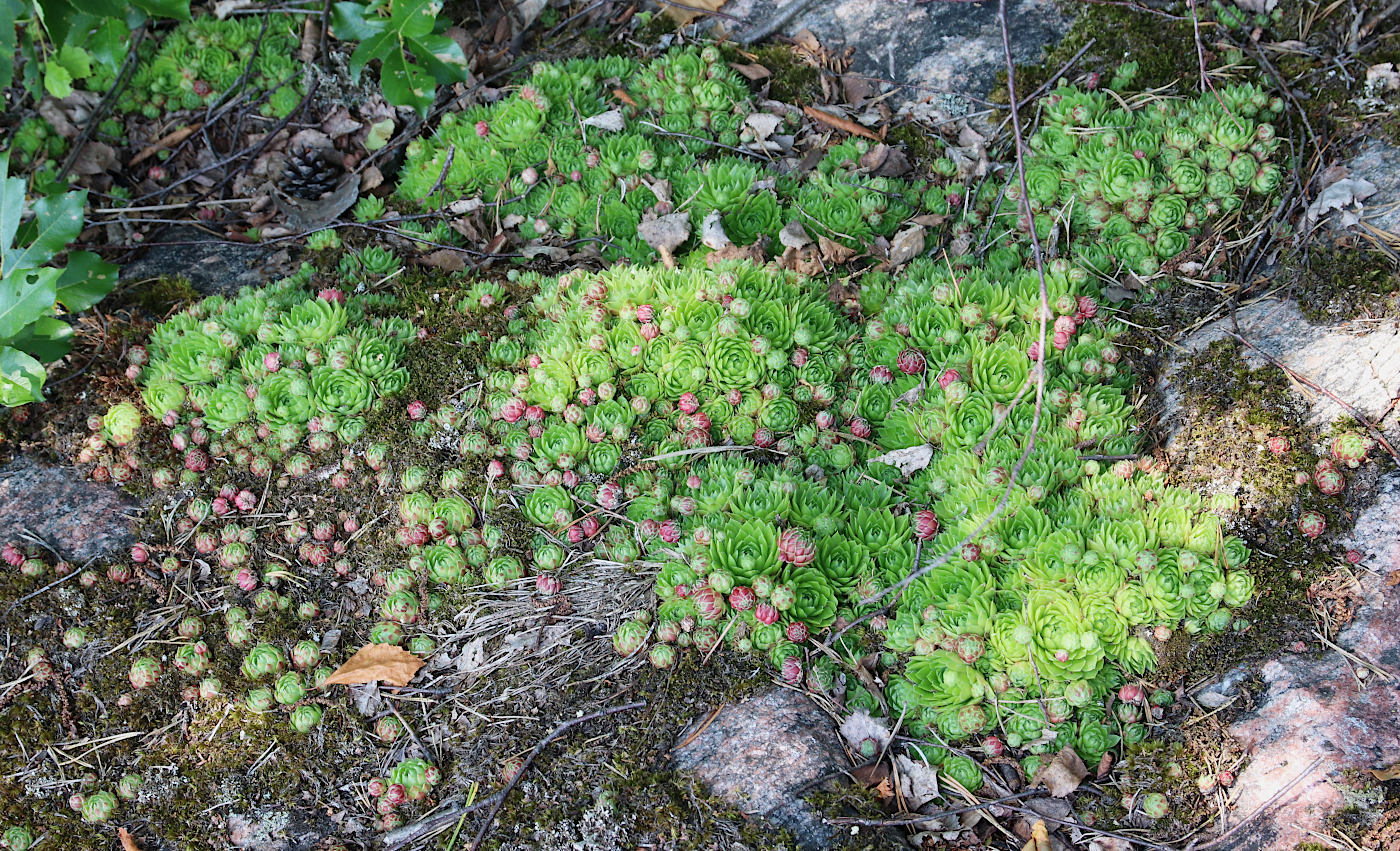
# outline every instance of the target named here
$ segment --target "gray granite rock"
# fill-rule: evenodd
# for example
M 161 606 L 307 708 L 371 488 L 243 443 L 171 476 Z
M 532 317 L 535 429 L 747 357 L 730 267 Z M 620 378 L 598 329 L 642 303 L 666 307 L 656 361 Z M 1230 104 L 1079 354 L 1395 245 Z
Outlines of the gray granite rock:
M 134 281 L 164 276 L 185 277 L 196 290 L 205 295 L 234 293 L 239 287 L 260 285 L 280 276 L 287 268 L 286 246 L 245 244 L 217 240 L 205 232 L 192 228 L 179 227 L 170 229 L 161 239 L 161 244 L 154 244 L 135 260 L 121 267 L 121 280 Z
M 1368 180 L 1376 187 L 1376 192 L 1365 200 L 1362 223 L 1400 237 L 1400 148 L 1378 139 L 1373 139 L 1366 142 L 1355 157 L 1348 164 L 1352 177 Z
M 1379 321 L 1371 319 L 1332 326 L 1311 325 L 1294 301 L 1279 299 L 1264 299 L 1240 308 L 1236 314 L 1241 335 L 1260 350 L 1343 399 L 1374 421 L 1391 411 L 1385 425 L 1394 427 L 1397 415 L 1389 406 L 1400 391 L 1400 317 Z M 1232 328 L 1229 317 L 1211 323 L 1182 339 L 1163 371 L 1161 384 L 1165 406 L 1165 420 L 1174 435 L 1179 420 L 1181 399 L 1173 381 L 1192 356 L 1218 340 L 1229 339 Z M 1300 384 L 1293 385 L 1309 404 L 1311 424 L 1320 427 L 1347 414 L 1344 409 L 1331 399 Z M 1247 349 L 1243 356 L 1252 369 L 1269 364 L 1258 352 Z
M 77 470 L 45 464 L 20 455 L 0 472 L 0 542 L 18 540 L 22 533 L 35 534 L 67 560 L 77 563 L 108 556 L 130 546 L 134 538 L 128 517 L 137 510 L 137 503 L 115 486 L 87 481 Z
M 802 849 L 827 848 L 835 833 L 814 809 L 800 798 L 801 789 L 847 765 L 835 726 L 823 711 L 802 695 L 786 689 L 775 689 L 722 709 L 705 727 L 705 717 L 696 719 L 681 735 L 673 757 L 678 768 L 692 772 L 717 796 L 745 812 L 791 831 Z
M 913 85 L 906 97 L 918 101 L 930 95 L 957 94 L 985 97 L 995 86 L 997 74 L 1006 68 L 996 3 L 916 2 L 909 0 L 814 0 L 778 31 L 789 36 L 808 28 L 828 50 L 853 49 L 852 72 Z M 1045 48 L 1066 34 L 1073 18 L 1052 0 L 1012 0 L 1008 4 L 1008 19 L 1013 55 L 1018 63 L 1037 62 Z M 723 11 L 753 25 L 768 20 L 787 0 L 736 0 L 723 6 Z M 743 33 L 744 25 L 726 21 L 726 26 Z

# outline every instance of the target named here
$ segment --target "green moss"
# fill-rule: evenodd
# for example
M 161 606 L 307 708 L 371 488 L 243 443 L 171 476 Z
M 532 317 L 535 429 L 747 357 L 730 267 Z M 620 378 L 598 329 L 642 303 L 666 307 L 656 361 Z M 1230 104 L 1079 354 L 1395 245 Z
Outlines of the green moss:
M 1334 322 L 1380 311 L 1396 304 L 1396 297 L 1400 290 L 1400 271 L 1390 257 L 1379 251 L 1330 243 L 1313 248 L 1304 267 L 1298 273 L 1293 292 L 1306 317 L 1313 322 Z
M 1042 63 L 1017 66 L 1017 95 L 1023 98 L 1048 79 L 1090 42 L 1089 49 L 1067 73 L 1066 82 L 1085 71 L 1098 71 L 1107 79 L 1125 61 L 1137 61 L 1139 69 L 1134 88 L 1152 89 L 1196 78 L 1200 71 L 1193 48 L 1193 28 L 1190 20 L 1176 21 L 1121 5 L 1092 3 L 1062 2 L 1062 8 L 1077 15 L 1069 32 L 1062 40 L 1047 51 Z M 1001 71 L 997 88 L 990 97 L 993 102 L 1007 104 L 1005 73 Z
M 1252 370 L 1243 359 L 1240 345 L 1232 341 L 1218 341 L 1196 355 L 1179 372 L 1186 420 L 1182 431 L 1174 439 L 1177 484 L 1209 489 L 1211 482 L 1239 482 L 1240 511 L 1228 518 L 1256 553 L 1249 563 L 1258 591 L 1254 602 L 1240 614 L 1252 624 L 1247 630 L 1205 638 L 1178 632 L 1160 653 L 1159 674 L 1169 677 L 1217 674 L 1262 657 L 1310 634 L 1313 624 L 1305 598 L 1309 584 L 1332 568 L 1327 549 L 1299 533 L 1295 521 L 1302 510 L 1317 509 L 1335 518 L 1338 506 L 1311 486 L 1297 487 L 1294 474 L 1312 469 L 1314 458 L 1305 450 L 1310 434 L 1303 422 L 1302 411 L 1283 374 L 1270 366 Z M 1282 456 L 1270 453 L 1263 445 L 1273 436 L 1287 437 L 1292 448 Z
M 732 46 L 723 47 L 725 58 L 729 62 L 746 64 L 751 63 L 760 65 L 769 70 L 772 76 L 767 79 L 769 97 L 780 102 L 798 104 L 815 102 L 821 94 L 820 82 L 821 72 L 815 67 L 802 60 L 791 45 L 780 43 L 772 43 L 749 48 L 743 52 Z
M 168 275 L 140 283 L 130 288 L 123 294 L 126 300 L 150 314 L 161 317 L 201 299 L 201 295 L 186 278 Z

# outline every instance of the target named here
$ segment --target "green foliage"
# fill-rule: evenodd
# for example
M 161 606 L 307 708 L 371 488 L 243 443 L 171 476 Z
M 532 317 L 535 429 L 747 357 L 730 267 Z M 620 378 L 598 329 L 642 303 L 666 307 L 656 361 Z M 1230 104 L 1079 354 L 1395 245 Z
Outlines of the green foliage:
M 149 345 L 149 360 L 140 376 L 143 403 L 151 416 L 171 424 L 198 418 L 217 433 L 236 431 L 241 466 L 250 467 L 291 458 L 299 442 L 311 432 L 312 449 L 328 448 L 335 438 L 352 443 L 364 428 L 364 416 L 384 398 L 400 391 L 409 377 L 399 362 L 413 327 L 405 322 L 379 320 L 367 314 L 363 303 L 330 289 L 310 298 L 303 288 L 311 273 L 308 265 L 299 273 L 261 290 L 243 290 L 232 300 L 213 295 L 171 318 L 154 330 Z M 264 441 L 237 429 L 248 422 L 268 431 Z
M 258 111 L 266 117 L 283 118 L 296 108 L 304 94 L 301 63 L 295 58 L 300 43 L 299 16 L 272 13 L 264 15 L 236 16 L 222 21 L 207 15 L 181 24 L 160 38 L 149 38 L 141 45 L 138 65 L 116 103 L 120 112 L 139 112 L 148 118 L 156 118 L 168 111 L 200 109 L 227 98 L 229 91 L 241 85 L 251 100 L 263 99 Z
M 412 141 L 396 194 L 430 208 L 470 196 L 524 218 L 520 232 L 528 239 L 595 242 L 606 259 L 653 260 L 655 252 L 637 238 L 637 226 L 648 213 L 688 212 L 696 245 L 705 218 L 716 211 L 727 236 L 739 245 L 764 237 L 775 240 L 783 225 L 795 220 L 828 237 L 857 248 L 872 235 L 891 236 L 922 192 L 900 181 L 863 175 L 857 163 L 869 144 L 860 139 L 836 147 L 809 184 L 787 181 L 762 189 L 767 174 L 761 160 L 733 155 L 730 150 L 756 139 L 743 120 L 756 109 L 742 80 L 727 67 L 716 48 L 674 50 L 646 64 L 618 56 L 536 64 L 531 77 L 506 99 L 445 116 L 435 138 Z M 610 92 L 622 80 L 629 96 L 620 104 Z
M 0 403 L 10 407 L 41 399 L 45 374 L 43 364 L 59 359 L 69 350 L 73 329 L 60 316 L 89 308 L 114 288 L 117 269 L 89 252 L 69 252 L 64 266 L 49 265 L 80 234 L 86 191 L 53 194 L 34 201 L 26 212 L 25 180 L 8 175 L 9 157 L 0 155 Z
M 0 89 L 10 86 L 14 78 L 14 59 L 17 54 L 25 61 L 25 85 L 35 98 L 45 93 L 59 99 L 68 96 L 78 85 L 90 91 L 101 91 L 110 86 L 127 54 L 132 30 L 150 18 L 190 19 L 189 0 L 134 0 L 129 5 L 103 0 L 0 0 Z
M 380 64 L 380 85 L 385 97 L 392 105 L 412 107 L 425 116 L 434 102 L 436 84 L 446 85 L 468 79 L 467 61 L 460 47 L 443 32 L 448 22 L 438 18 L 443 4 L 438 0 L 372 0 L 368 3 L 336 2 L 333 9 L 333 25 L 338 39 L 360 42 L 350 59 L 350 68 L 356 79 L 369 63 L 377 60 Z

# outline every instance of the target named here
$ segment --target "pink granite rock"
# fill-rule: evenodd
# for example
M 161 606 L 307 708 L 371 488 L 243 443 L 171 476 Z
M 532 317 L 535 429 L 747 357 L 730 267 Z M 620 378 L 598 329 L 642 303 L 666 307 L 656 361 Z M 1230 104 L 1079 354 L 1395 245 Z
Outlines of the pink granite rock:
M 1345 769 L 1364 770 L 1391 766 L 1400 752 L 1400 588 L 1389 584 L 1387 575 L 1400 569 L 1400 473 L 1382 479 L 1378 500 L 1360 516 L 1348 544 L 1364 553 L 1360 576 L 1367 599 L 1337 638 L 1337 644 L 1377 667 L 1357 679 L 1364 666 L 1351 665 L 1336 651 L 1317 656 L 1289 655 L 1266 663 L 1259 673 L 1268 685 L 1255 710 L 1232 725 L 1230 730 L 1247 748 L 1251 759 L 1237 780 L 1234 819 L 1241 820 L 1267 803 L 1269 808 L 1225 846 L 1240 851 L 1261 851 L 1291 848 L 1302 841 L 1317 841 L 1308 831 L 1326 832 L 1325 819 L 1346 805 L 1335 783 Z M 1274 802 L 1270 800 L 1320 758 L 1320 763 Z
M 800 796 L 805 787 L 847 765 L 835 726 L 829 717 L 809 700 L 789 690 L 776 688 L 737 704 L 724 707 L 698 735 L 694 735 L 708 716 L 697 718 L 681 735 L 673 756 L 678 768 L 693 772 L 712 792 L 749 815 L 756 816 L 791 831 L 801 847 L 811 849 L 826 848 L 835 833 Z

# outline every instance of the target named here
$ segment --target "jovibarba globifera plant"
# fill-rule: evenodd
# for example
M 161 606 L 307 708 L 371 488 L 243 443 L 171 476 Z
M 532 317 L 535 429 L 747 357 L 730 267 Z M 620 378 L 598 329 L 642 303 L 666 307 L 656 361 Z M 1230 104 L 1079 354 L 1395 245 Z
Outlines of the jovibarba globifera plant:
M 129 83 L 121 90 L 115 106 L 122 112 L 139 112 L 147 118 L 158 118 L 167 111 L 202 109 L 241 83 L 261 102 L 261 115 L 283 119 L 301 102 L 304 92 L 302 65 L 296 58 L 300 42 L 298 18 L 289 14 L 232 16 L 224 20 L 206 15 L 184 22 L 158 39 L 147 39 L 141 44 L 139 61 Z
M 364 302 L 327 287 L 313 296 L 305 290 L 312 270 L 306 265 L 298 273 L 264 289 L 242 291 L 232 299 L 213 295 L 165 321 L 156 329 L 135 365 L 146 413 L 172 430 L 174 448 L 183 452 L 186 475 L 201 474 L 212 456 L 228 455 L 240 467 L 264 476 L 278 462 L 294 478 L 309 472 L 312 455 L 321 454 L 339 444 L 353 444 L 364 430 L 366 414 L 407 385 L 409 375 L 399 362 L 415 331 L 410 322 L 396 317 L 381 318 L 366 313 Z
M 776 237 L 786 223 L 798 220 L 816 232 L 855 248 L 874 235 L 888 236 L 913 211 L 922 191 L 901 181 L 865 175 L 854 167 L 869 145 L 863 139 L 836 148 L 809 181 L 785 180 L 776 185 L 762 160 L 725 151 L 756 139 L 745 119 L 756 109 L 743 82 L 723 61 L 716 47 L 673 50 L 646 64 L 618 56 L 537 64 L 531 77 L 506 99 L 445 116 L 435 138 L 412 141 L 397 191 L 399 197 L 433 208 L 461 198 L 476 198 L 501 213 L 521 216 L 520 233 L 530 239 L 596 242 L 605 259 L 653 260 L 656 254 L 636 236 L 644 215 L 687 211 L 697 235 L 706 217 L 716 211 L 729 238 L 740 244 Z M 617 101 L 610 91 L 616 80 L 624 81 L 627 97 Z
M 538 528 L 533 569 L 546 577 L 560 564 L 557 539 L 612 562 L 658 564 L 656 610 L 616 630 L 617 651 L 669 668 L 687 647 L 708 653 L 720 644 L 760 655 L 793 681 L 824 675 L 801 650 L 806 640 L 867 611 L 865 601 L 920 566 L 915 554 L 955 553 L 906 589 L 893 615 L 873 620 L 883 643 L 910 661 L 891 670 L 887 697 L 916 732 L 931 730 L 954 742 L 995 732 L 1011 747 L 1045 748 L 1049 731 L 1093 761 L 1124 739 L 1141 739 L 1147 728 L 1106 714 L 1107 695 L 1156 665 L 1153 630 L 1209 632 L 1244 626 L 1232 613 L 1253 594 L 1247 551 L 1194 494 L 1168 486 L 1150 461 L 1080 461 L 1083 446 L 1110 457 L 1134 455 L 1137 423 L 1126 393 L 1132 380 L 1114 340 L 1122 328 L 1098 316 L 1097 275 L 1073 259 L 1054 259 L 1046 268 L 1051 313 L 1041 347 L 1039 277 L 1013 246 L 994 273 L 969 264 L 913 262 L 864 326 L 852 325 L 809 282 L 769 269 L 723 263 L 717 270 L 638 268 L 517 281 L 538 287 L 524 341 L 481 369 L 486 397 L 456 419 L 462 455 L 489 458 L 488 475 L 517 487 L 523 515 Z M 456 552 L 437 554 L 424 525 L 435 499 L 410 493 L 400 508 L 407 532 L 456 576 Z M 1030 437 L 1031 405 L 1019 404 L 1041 359 L 1047 371 L 1046 408 L 1032 451 L 1012 478 Z M 929 465 L 907 478 L 879 456 L 924 444 L 935 448 Z M 1008 505 L 965 546 L 958 546 L 990 517 L 1004 494 Z M 870 697 L 852 686 L 847 700 Z

